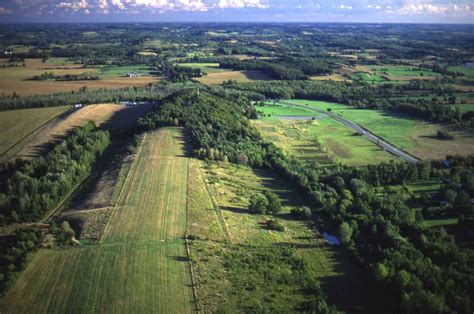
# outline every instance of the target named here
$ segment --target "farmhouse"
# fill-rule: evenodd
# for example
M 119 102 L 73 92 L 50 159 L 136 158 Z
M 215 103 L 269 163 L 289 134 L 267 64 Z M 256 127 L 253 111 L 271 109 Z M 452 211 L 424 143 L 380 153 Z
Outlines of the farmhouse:
M 129 72 L 129 74 L 128 72 L 126 76 L 128 77 L 132 77 L 130 78 L 134 77 L 138 77 L 138 74 L 134 72 Z
M 4 54 L 5 56 L 9 56 L 13 55 L 13 51 L 10 49 L 5 49 Z
M 77 108 L 82 108 L 83 106 L 83 104 L 79 103 L 75 103 L 74 106 L 74 108 L 79 109 Z

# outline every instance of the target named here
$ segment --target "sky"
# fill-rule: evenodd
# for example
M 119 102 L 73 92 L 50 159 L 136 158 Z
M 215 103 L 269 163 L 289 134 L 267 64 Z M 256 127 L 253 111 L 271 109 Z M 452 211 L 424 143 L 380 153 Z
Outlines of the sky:
M 469 23 L 474 24 L 474 0 L 0 0 L 0 22 L 15 22 L 19 23 L 32 22 L 354 22 L 399 23 Z

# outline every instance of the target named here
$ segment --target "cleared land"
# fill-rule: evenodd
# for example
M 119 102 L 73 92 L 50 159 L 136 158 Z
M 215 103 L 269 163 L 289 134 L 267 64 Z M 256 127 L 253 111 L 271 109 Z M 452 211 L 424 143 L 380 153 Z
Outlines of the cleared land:
M 201 83 L 206 84 L 220 84 L 226 81 L 230 80 L 234 80 L 238 82 L 249 82 L 259 80 L 272 80 L 272 77 L 269 76 L 261 71 L 257 70 L 247 70 L 245 71 L 229 71 L 210 73 L 207 75 L 200 78 L 196 78 L 195 80 Z
M 90 89 L 109 88 L 119 88 L 133 86 L 140 86 L 155 82 L 159 79 L 155 77 L 142 76 L 131 78 L 121 76 L 128 72 L 139 72 L 136 66 L 132 69 L 116 67 L 112 68 L 106 68 L 102 71 L 98 68 L 85 68 L 79 64 L 70 64 L 66 63 L 61 59 L 56 59 L 52 61 L 57 63 L 44 63 L 39 59 L 25 59 L 25 66 L 0 68 L 0 94 L 10 95 L 14 93 L 23 96 L 28 96 L 44 94 L 50 94 L 71 91 L 76 91 L 85 86 Z M 57 75 L 92 73 L 102 78 L 100 80 L 86 81 L 34 81 L 30 79 L 36 75 L 40 75 L 46 72 L 51 72 Z
M 232 262 L 241 258 L 248 259 L 244 256 L 255 251 L 262 252 L 270 251 L 278 252 L 278 248 L 295 247 L 298 255 L 305 261 L 310 272 L 319 279 L 332 304 L 336 304 L 342 309 L 348 310 L 356 308 L 370 309 L 371 300 L 366 299 L 365 294 L 370 288 L 368 283 L 363 283 L 357 270 L 338 248 L 330 247 L 321 237 L 318 231 L 303 222 L 290 218 L 289 213 L 292 208 L 308 204 L 306 200 L 298 193 L 290 188 L 284 180 L 268 171 L 252 169 L 248 167 L 223 163 L 205 165 L 200 161 L 190 167 L 190 184 L 197 184 L 202 179 L 206 180 L 208 189 L 196 189 L 187 195 L 189 199 L 198 197 L 200 204 L 193 209 L 195 213 L 189 216 L 188 233 L 196 238 L 192 243 L 192 254 L 196 257 L 195 270 L 198 287 L 197 291 L 199 304 L 204 312 L 231 311 L 258 300 L 263 300 L 281 310 L 294 311 L 294 306 L 303 300 L 300 292 L 281 282 L 269 289 L 265 286 L 255 286 L 249 291 L 239 285 L 248 280 L 253 283 L 252 278 L 234 278 L 233 274 L 246 275 L 246 271 Z M 283 205 L 283 211 L 275 216 L 254 214 L 248 211 L 248 200 L 251 194 L 269 190 L 279 195 Z M 271 218 L 277 218 L 286 227 L 284 232 L 268 230 L 264 223 Z M 265 269 L 267 261 L 262 261 L 259 267 Z M 281 264 L 279 270 L 283 269 L 288 265 Z M 210 230 L 215 230 L 210 238 Z
M 12 110 L 0 112 L 0 160 L 12 148 L 17 145 L 43 125 L 49 121 L 60 115 L 70 108 L 69 106 L 61 106 L 59 107 L 53 107 L 32 109 Z
M 397 158 L 361 136 L 356 135 L 354 131 L 320 113 L 318 117 L 314 111 L 308 114 L 317 116 L 315 121 L 306 121 L 287 119 L 276 119 L 273 117 L 265 117 L 262 119 L 254 122 L 266 139 L 273 142 L 278 146 L 301 160 L 308 162 L 316 162 L 323 165 L 334 162 L 340 162 L 350 165 L 364 165 L 378 163 Z M 303 108 L 281 105 L 271 106 L 257 107 L 257 110 L 271 113 L 274 112 L 284 112 L 287 116 L 291 118 L 291 114 L 299 114 L 301 109 L 307 111 Z
M 326 110 L 330 107 L 333 112 L 360 125 L 389 142 L 407 151 L 411 154 L 423 160 L 440 159 L 444 159 L 447 154 L 453 154 L 466 155 L 474 153 L 473 133 L 465 130 L 460 130 L 448 125 L 429 123 L 408 115 L 398 114 L 394 112 L 380 110 L 358 109 L 340 104 L 316 101 L 291 99 L 291 102 L 297 104 L 308 105 L 321 110 Z M 448 130 L 456 138 L 453 140 L 440 140 L 436 136 L 438 130 Z
M 128 176 L 101 244 L 72 249 L 42 250 L 36 254 L 30 264 L 7 294 L 0 302 L 0 312 L 5 313 L 32 312 L 38 313 L 63 312 L 85 313 L 124 312 L 191 312 L 193 307 L 188 264 L 186 257 L 183 237 L 186 226 L 186 189 L 187 171 L 181 171 L 187 167 L 187 158 L 183 157 L 184 152 L 181 129 L 177 128 L 166 128 L 146 135 Z M 135 232 L 131 227 L 136 227 L 141 223 L 145 225 Z
M 184 67 L 194 68 L 198 68 L 202 71 L 206 73 L 210 73 L 227 72 L 230 70 L 228 69 L 220 68 L 218 63 L 180 63 L 177 65 Z

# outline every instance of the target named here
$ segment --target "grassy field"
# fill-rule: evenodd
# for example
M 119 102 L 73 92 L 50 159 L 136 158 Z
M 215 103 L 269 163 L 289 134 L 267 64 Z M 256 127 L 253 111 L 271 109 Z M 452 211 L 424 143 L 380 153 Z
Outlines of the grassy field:
M 249 259 L 249 254 L 278 254 L 279 250 L 288 247 L 296 248 L 297 256 L 305 262 L 309 274 L 319 279 L 332 304 L 337 304 L 341 309 L 368 308 L 370 302 L 364 294 L 370 289 L 368 284 L 363 284 L 357 270 L 337 248 L 331 247 L 319 236 L 319 232 L 303 222 L 290 218 L 289 213 L 292 208 L 308 204 L 304 197 L 288 186 L 285 180 L 265 170 L 225 163 L 214 163 L 206 165 L 200 161 L 190 167 L 190 184 L 197 185 L 202 180 L 207 183 L 207 190 L 201 188 L 188 195 L 188 199 L 199 199 L 198 206 L 194 207 L 195 214 L 189 216 L 188 231 L 195 239 L 192 243 L 192 253 L 196 261 L 194 265 L 198 287 L 197 291 L 199 304 L 204 312 L 232 311 L 265 299 L 265 308 L 272 307 L 281 311 L 295 311 L 295 307 L 302 301 L 300 292 L 282 282 L 272 284 L 272 289 L 268 290 L 266 284 L 258 283 L 257 274 L 253 274 L 245 264 Z M 252 194 L 266 190 L 276 193 L 282 202 L 283 207 L 282 212 L 274 216 L 253 214 L 247 210 L 249 198 Z M 265 222 L 272 217 L 278 219 L 285 228 L 283 232 L 268 230 L 265 226 Z M 259 266 L 263 269 L 275 260 L 269 257 L 269 260 L 259 262 Z M 281 270 L 289 266 L 283 263 L 278 266 L 271 264 Z M 241 286 L 252 285 L 251 293 Z
M 192 293 L 189 287 L 191 283 L 183 239 L 186 223 L 187 160 L 184 156 L 182 134 L 180 128 L 166 128 L 146 135 L 127 178 L 102 241 L 101 245 L 88 245 L 78 248 L 48 250 L 44 249 L 39 251 L 14 285 L 0 302 L 0 312 L 5 313 L 32 312 L 39 313 L 62 312 L 87 313 L 122 312 L 151 312 L 156 311 L 170 313 L 191 312 L 193 307 Z
M 459 130 L 447 125 L 429 123 L 408 115 L 399 114 L 391 111 L 360 109 L 344 105 L 319 101 L 299 100 L 291 100 L 292 103 L 308 105 L 325 111 L 330 107 L 333 112 L 361 125 L 384 139 L 401 148 L 422 159 L 444 159 L 447 154 L 456 154 L 465 155 L 474 153 L 474 143 L 472 140 L 472 132 L 465 130 Z M 440 140 L 436 136 L 438 130 L 447 130 L 456 137 L 454 140 Z
M 48 94 L 78 90 L 82 87 L 86 86 L 91 89 L 108 88 L 119 88 L 131 86 L 139 86 L 158 81 L 157 77 L 141 76 L 133 78 L 121 77 L 132 69 L 138 70 L 133 72 L 143 73 L 142 67 L 109 67 L 101 69 L 97 68 L 85 68 L 80 64 L 72 64 L 61 58 L 53 58 L 44 64 L 40 59 L 26 59 L 25 63 L 25 67 L 4 68 L 0 68 L 0 94 L 10 95 L 14 93 L 18 95 L 25 96 L 44 94 Z M 34 81 L 30 79 L 36 75 L 40 75 L 46 72 L 51 72 L 57 75 L 91 73 L 98 75 L 102 79 L 93 81 Z
M 195 80 L 201 83 L 206 84 L 220 84 L 226 81 L 230 80 L 234 80 L 238 82 L 249 82 L 259 80 L 271 80 L 272 78 L 266 74 L 261 71 L 257 70 L 235 71 L 231 71 L 227 70 L 229 71 L 210 73 L 207 75 L 200 78 L 196 78 Z
M 423 221 L 423 225 L 426 227 L 430 228 L 433 227 L 437 227 L 444 226 L 453 225 L 457 224 L 458 220 L 457 218 L 448 218 L 444 219 L 440 218 L 435 218 L 431 219 L 427 219 Z
M 283 105 L 281 106 L 273 106 L 257 107 L 258 110 L 270 113 L 274 112 L 289 115 L 300 115 L 299 109 L 306 113 L 301 115 L 319 116 L 316 121 L 289 120 L 266 117 L 260 120 L 254 122 L 266 139 L 273 142 L 281 148 L 297 157 L 297 158 L 306 162 L 316 162 L 319 164 L 327 164 L 335 162 L 340 162 L 350 165 L 363 165 L 383 162 L 397 158 L 386 152 L 371 142 L 362 137 L 354 135 L 354 131 L 335 121 L 327 117 L 321 117 L 321 114 L 309 111 L 303 108 L 299 108 Z
M 178 63 L 177 65 L 184 67 L 194 68 L 198 68 L 202 71 L 206 73 L 212 73 L 227 72 L 230 70 L 228 69 L 220 68 L 218 63 Z
M 12 149 L 26 138 L 33 132 L 49 121 L 63 113 L 71 107 L 67 106 L 61 106 L 59 107 L 53 107 L 33 109 L 12 110 L 0 112 L 0 160 Z
M 281 116 L 317 116 L 318 114 L 306 109 L 298 107 L 286 105 L 281 105 L 279 104 L 274 106 L 270 104 L 263 106 L 257 107 L 257 111 L 261 112 L 263 115 L 274 116 L 274 115 Z

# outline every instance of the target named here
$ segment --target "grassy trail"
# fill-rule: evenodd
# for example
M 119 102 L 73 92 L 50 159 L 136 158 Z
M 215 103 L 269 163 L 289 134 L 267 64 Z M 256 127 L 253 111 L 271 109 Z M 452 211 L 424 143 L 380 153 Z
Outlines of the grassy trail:
M 175 313 L 192 312 L 193 302 L 190 277 L 183 238 L 186 227 L 187 167 L 188 160 L 184 155 L 184 143 L 180 128 L 166 128 L 147 134 L 133 164 L 100 245 L 92 245 L 74 249 L 40 250 L 30 264 L 7 294 L 0 302 L 0 313 L 101 313 L 158 312 Z

